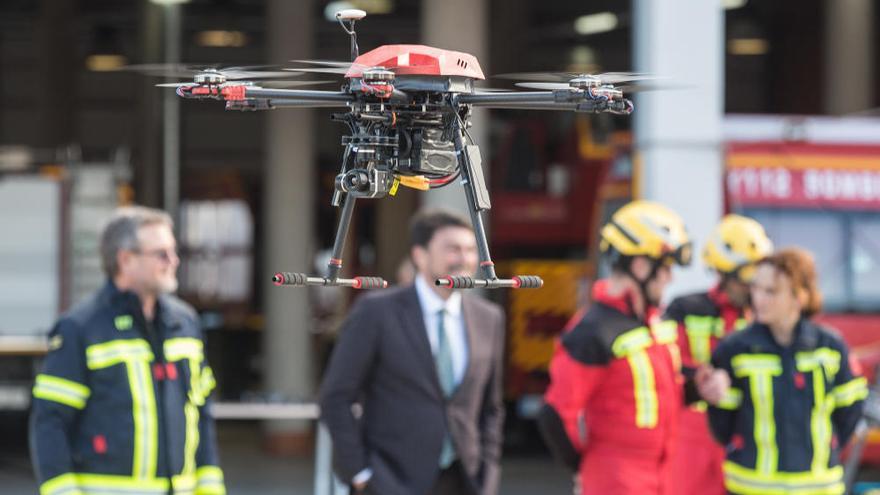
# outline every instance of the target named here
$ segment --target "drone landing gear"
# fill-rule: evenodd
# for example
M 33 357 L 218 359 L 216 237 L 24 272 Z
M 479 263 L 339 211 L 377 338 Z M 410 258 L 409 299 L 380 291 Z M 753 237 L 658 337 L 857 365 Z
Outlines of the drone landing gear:
M 464 145 L 462 122 L 457 118 L 453 124 L 453 140 L 460 167 L 463 186 L 476 240 L 480 262 L 479 272 L 481 276 L 477 278 L 464 276 L 445 276 L 435 280 L 436 286 L 456 289 L 491 288 L 541 288 L 544 282 L 540 277 L 531 275 L 518 275 L 508 279 L 498 278 L 489 251 L 485 229 L 480 212 L 492 208 L 482 171 L 481 158 L 478 145 Z
M 388 287 L 387 281 L 380 277 L 366 277 L 358 276 L 349 279 L 338 277 L 342 264 L 342 254 L 356 200 L 353 195 L 346 195 L 344 201 L 330 261 L 328 265 L 328 277 L 310 276 L 302 273 L 280 272 L 273 276 L 273 283 L 278 286 L 340 286 L 358 289 L 383 289 Z

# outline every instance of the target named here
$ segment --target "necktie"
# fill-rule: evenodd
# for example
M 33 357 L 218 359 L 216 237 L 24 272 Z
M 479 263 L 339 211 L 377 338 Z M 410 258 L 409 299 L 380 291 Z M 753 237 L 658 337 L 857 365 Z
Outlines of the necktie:
M 435 363 L 441 388 L 444 394 L 447 399 L 451 396 L 455 388 L 455 381 L 451 348 L 446 334 L 445 325 L 446 310 L 439 310 L 437 318 L 437 347 L 435 355 Z M 455 452 L 451 441 L 451 437 L 447 434 L 444 439 L 443 445 L 439 462 L 440 468 L 446 468 L 451 464 L 455 457 Z

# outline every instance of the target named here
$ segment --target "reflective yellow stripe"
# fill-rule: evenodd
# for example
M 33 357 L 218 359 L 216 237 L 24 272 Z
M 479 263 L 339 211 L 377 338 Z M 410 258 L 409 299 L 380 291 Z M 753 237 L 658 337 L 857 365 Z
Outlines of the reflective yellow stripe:
M 185 422 L 185 434 L 183 475 L 190 476 L 195 474 L 195 455 L 199 441 L 199 418 L 200 414 L 197 406 L 203 405 L 206 397 L 214 386 L 213 372 L 207 367 L 201 369 L 204 358 L 203 349 L 203 343 L 200 339 L 188 337 L 168 339 L 164 344 L 164 351 L 166 359 L 171 362 L 187 361 L 190 373 L 190 384 L 189 401 L 184 405 Z
M 834 399 L 826 396 L 826 380 L 833 380 L 839 370 L 841 358 L 839 351 L 828 348 L 819 348 L 812 351 L 796 353 L 795 358 L 797 370 L 802 373 L 811 373 L 813 380 L 813 408 L 811 414 L 810 426 L 813 455 L 810 469 L 815 473 L 821 473 L 828 469 L 833 431 L 830 417 L 834 407 Z
M 226 492 L 224 484 L 224 478 L 222 470 L 218 467 L 214 466 L 203 466 L 198 469 L 196 473 L 197 480 L 196 495 L 225 495 Z
M 836 466 L 821 473 L 807 472 L 790 473 L 784 472 L 769 474 L 764 474 L 729 461 L 725 461 L 723 468 L 725 477 L 725 485 L 728 490 L 735 493 L 746 495 L 838 495 L 844 493 L 843 470 L 841 466 Z
M 184 406 L 185 419 L 186 423 L 184 451 L 184 459 L 183 474 L 187 475 L 195 473 L 195 455 L 199 440 L 199 409 L 191 402 L 187 402 Z
M 829 381 L 833 381 L 840 368 L 841 355 L 838 351 L 828 348 L 819 348 L 809 352 L 799 352 L 795 354 L 796 365 L 799 371 L 804 372 L 810 372 L 821 366 L 824 371 Z
M 666 344 L 675 343 L 677 340 L 678 330 L 678 326 L 677 322 L 670 320 L 662 321 L 657 324 L 652 326 L 652 332 L 656 341 L 661 344 Z
M 172 484 L 174 495 L 194 495 L 196 490 L 196 481 L 194 473 L 186 474 L 177 475 L 172 478 Z
M 120 364 L 125 364 L 132 398 L 132 413 L 134 429 L 134 445 L 132 473 L 135 478 L 142 480 L 150 480 L 155 478 L 157 461 L 158 435 L 157 413 L 152 378 L 150 372 L 150 363 L 155 359 L 148 343 L 142 339 L 124 339 L 111 341 L 90 346 L 86 350 L 87 364 L 90 369 L 96 370 Z
M 78 409 L 83 409 L 90 394 L 90 389 L 86 386 L 76 382 L 55 376 L 44 374 L 39 374 L 36 378 L 33 393 L 34 397 L 42 399 L 57 402 Z
M 208 366 L 204 366 L 201 372 L 201 386 L 203 394 L 207 397 L 216 386 L 216 381 L 212 369 Z
M 727 410 L 736 410 L 740 408 L 743 398 L 742 391 L 736 388 L 730 387 L 725 394 L 715 407 Z
M 649 357 L 645 351 L 640 351 L 630 355 L 627 359 L 631 369 L 633 378 L 636 415 L 636 426 L 640 428 L 652 428 L 657 425 L 658 417 L 658 404 L 655 386 L 654 372 Z
M 758 472 L 764 475 L 769 475 L 775 473 L 778 465 L 778 449 L 776 441 L 776 428 L 774 411 L 773 376 L 779 376 L 782 372 L 781 360 L 779 356 L 771 354 L 741 354 L 733 357 L 731 363 L 736 377 L 747 377 L 749 381 L 751 399 L 754 409 L 754 437 L 757 451 L 756 468 Z
M 144 339 L 123 339 L 110 341 L 101 344 L 97 344 L 90 346 L 86 349 L 87 364 L 91 370 L 106 368 L 113 365 L 131 361 L 152 361 L 154 357 L 149 345 Z
M 814 473 L 819 473 L 828 469 L 832 438 L 832 426 L 830 417 L 833 410 L 833 400 L 827 400 L 825 393 L 825 377 L 820 367 L 812 370 L 814 395 L 814 405 L 811 414 L 811 430 L 813 453 L 811 468 Z
M 866 399 L 869 393 L 867 379 L 864 377 L 857 377 L 842 385 L 835 387 L 831 392 L 834 403 L 833 407 L 847 407 L 858 401 Z
M 619 335 L 612 344 L 612 353 L 619 358 L 626 357 L 631 369 L 634 386 L 635 420 L 637 427 L 644 428 L 654 428 L 657 423 L 658 407 L 653 368 L 645 349 L 653 344 L 650 330 L 646 327 L 639 327 Z
M 712 316 L 687 315 L 684 319 L 685 330 L 687 335 L 691 355 L 694 361 L 698 363 L 708 363 L 711 357 L 711 336 L 715 334 L 717 325 L 720 323 L 722 332 L 723 332 L 723 321 L 719 318 Z
M 612 344 L 612 352 L 616 357 L 620 358 L 642 350 L 650 346 L 653 342 L 650 332 L 647 327 L 640 327 L 624 333 L 615 338 Z
M 75 475 L 71 473 L 67 473 L 53 478 L 40 485 L 40 495 L 82 495 L 83 492 L 78 488 Z
M 78 484 L 81 488 L 83 495 L 167 495 L 169 488 L 169 481 L 165 478 L 156 478 L 147 480 L 124 476 L 91 474 L 76 474 L 75 476 Z
M 190 400 L 199 406 L 203 405 L 207 393 L 202 389 L 201 369 L 204 358 L 202 341 L 198 339 L 189 337 L 168 339 L 164 345 L 164 351 L 166 359 L 170 362 L 176 362 L 186 360 L 189 362 L 190 375 Z
M 167 339 L 164 344 L 164 350 L 165 356 L 168 361 L 176 361 L 198 357 L 200 360 L 203 355 L 203 344 L 200 339 L 188 337 Z

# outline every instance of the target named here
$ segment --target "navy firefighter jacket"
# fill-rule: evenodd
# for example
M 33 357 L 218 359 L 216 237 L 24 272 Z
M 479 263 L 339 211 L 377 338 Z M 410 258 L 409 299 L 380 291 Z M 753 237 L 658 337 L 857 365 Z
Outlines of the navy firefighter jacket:
M 864 400 L 868 393 L 867 382 L 851 365 L 847 347 L 838 336 L 803 317 L 797 325 L 793 342 L 787 347 L 776 342 L 767 326 L 756 323 L 724 339 L 712 355 L 713 366 L 727 371 L 733 384 L 724 400 L 709 409 L 710 424 L 716 438 L 727 447 L 727 458 L 724 467 L 726 489 L 731 493 L 842 494 L 845 488 L 839 454 L 852 434 L 860 417 Z
M 51 332 L 49 350 L 42 372 L 36 378 L 30 428 L 31 452 L 42 495 L 71 494 L 79 495 L 116 493 L 137 494 L 176 494 L 221 495 L 226 492 L 217 457 L 215 435 L 209 407 L 209 395 L 215 384 L 212 371 L 206 362 L 202 337 L 196 314 L 192 308 L 173 296 L 159 296 L 154 320 L 144 319 L 140 301 L 135 294 L 118 290 L 111 281 L 103 289 L 62 317 Z

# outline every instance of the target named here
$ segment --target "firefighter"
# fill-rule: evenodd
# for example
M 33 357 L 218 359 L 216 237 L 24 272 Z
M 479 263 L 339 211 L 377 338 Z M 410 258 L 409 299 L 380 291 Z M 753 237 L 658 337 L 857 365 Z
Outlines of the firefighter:
M 33 389 L 34 399 L 30 426 L 31 452 L 41 495 L 138 494 L 176 494 L 219 495 L 226 493 L 216 453 L 214 428 L 208 405 L 209 395 L 215 384 L 211 370 L 206 363 L 198 317 L 192 308 L 170 294 L 177 288 L 176 270 L 179 263 L 170 216 L 160 211 L 137 206 L 119 209 L 102 232 L 101 243 L 102 265 L 109 279 L 98 293 L 60 318 L 50 335 L 50 350 Z
M 724 217 L 709 238 L 703 250 L 703 263 L 718 274 L 718 282 L 710 291 L 679 297 L 672 301 L 666 310 L 664 320 L 673 321 L 678 329 L 678 345 L 681 353 L 683 374 L 689 378 L 694 378 L 697 368 L 709 364 L 712 352 L 720 339 L 731 332 L 745 327 L 749 293 L 749 283 L 754 275 L 755 263 L 772 252 L 772 244 L 761 225 L 751 218 L 732 214 Z M 705 414 L 706 403 L 700 400 L 681 412 L 677 449 L 672 461 L 675 480 L 674 494 L 725 494 L 722 469 L 725 452 L 712 437 Z
M 678 215 L 660 204 L 635 200 L 621 208 L 602 229 L 600 249 L 612 268 L 610 278 L 596 281 L 593 287 L 593 303 L 578 324 L 560 338 L 550 365 L 550 383 L 538 421 L 546 442 L 555 455 L 577 472 L 576 480 L 582 494 L 669 494 L 669 460 L 683 394 L 675 324 L 661 324 L 656 308 L 671 278 L 673 265 L 688 265 L 691 257 L 691 246 L 683 223 Z
M 851 364 L 847 347 L 838 336 L 810 319 L 822 308 L 813 258 L 804 250 L 793 248 L 780 251 L 758 262 L 750 293 L 755 321 L 745 329 L 724 339 L 712 355 L 712 364 L 724 372 L 722 380 L 698 381 L 698 387 L 711 405 L 708 413 L 712 430 L 719 442 L 726 446 L 727 454 L 723 467 L 726 489 L 733 494 L 844 494 L 845 488 L 839 455 L 856 427 L 868 391 L 866 379 L 859 375 L 857 366 Z M 709 400 L 709 389 L 723 390 L 720 400 Z

